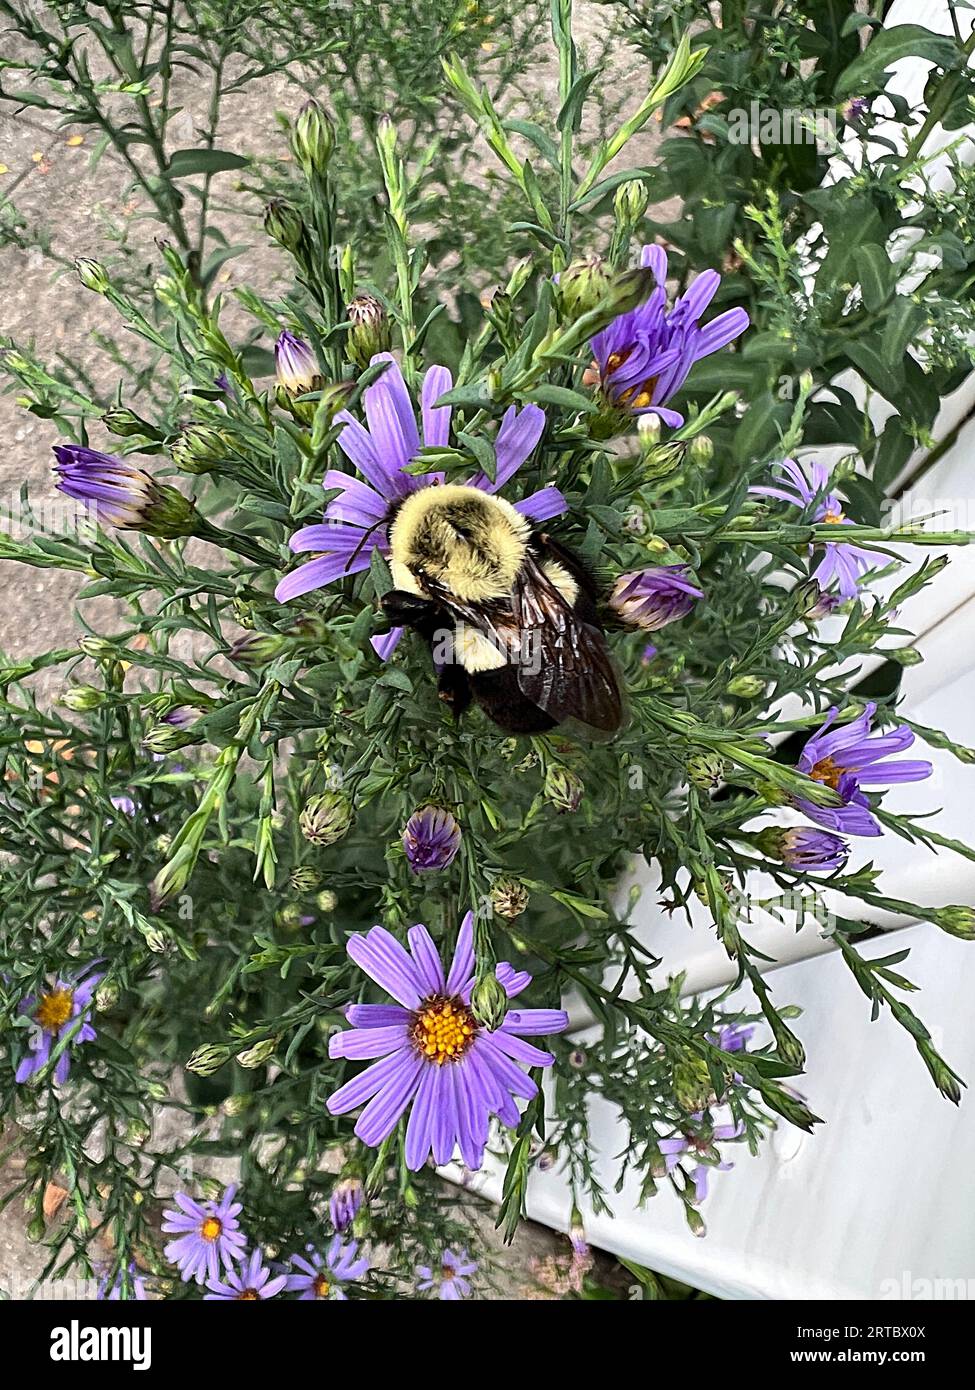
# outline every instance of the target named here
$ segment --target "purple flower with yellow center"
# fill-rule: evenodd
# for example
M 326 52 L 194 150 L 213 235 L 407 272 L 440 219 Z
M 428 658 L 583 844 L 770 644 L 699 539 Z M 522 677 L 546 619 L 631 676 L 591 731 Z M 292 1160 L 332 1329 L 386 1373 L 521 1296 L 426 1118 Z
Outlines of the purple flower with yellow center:
M 364 1186 L 360 1178 L 352 1176 L 339 1181 L 333 1189 L 329 1201 L 329 1212 L 332 1225 L 337 1232 L 344 1232 L 353 1222 L 365 1199 Z
M 461 829 L 451 812 L 443 808 L 428 804 L 412 814 L 404 828 L 402 842 L 410 868 L 415 873 L 439 870 L 449 866 L 460 848 L 462 837 Z
M 212 1201 L 198 1202 L 181 1192 L 173 1195 L 178 1210 L 164 1210 L 162 1231 L 177 1236 L 164 1247 L 165 1258 L 177 1265 L 183 1281 L 195 1280 L 198 1284 L 219 1278 L 221 1263 L 228 1272 L 243 1258 L 246 1241 L 239 1229 L 238 1216 L 243 1207 L 234 1200 L 237 1185 L 231 1184 L 225 1190 L 219 1202 Z
M 477 1272 L 478 1264 L 470 1258 L 466 1248 L 455 1252 L 448 1248 L 443 1251 L 438 1266 L 419 1265 L 416 1272 L 418 1279 L 416 1287 L 418 1292 L 434 1292 L 441 1301 L 458 1301 L 468 1296 L 471 1291 L 469 1277 Z
M 685 1156 L 698 1156 L 703 1160 L 695 1166 L 690 1175 L 695 1189 L 694 1201 L 699 1204 L 708 1196 L 710 1171 L 730 1171 L 734 1165 L 722 1160 L 714 1144 L 740 1138 L 744 1132 L 744 1123 L 739 1123 L 712 1125 L 701 1123 L 697 1129 L 685 1131 L 683 1135 L 659 1140 L 657 1146 L 659 1153 L 663 1156 L 666 1174 L 671 1174 Z M 698 1112 L 691 1118 L 702 1123 L 703 1117 Z
M 23 998 L 19 1011 L 31 1016 L 32 1023 L 29 1031 L 28 1054 L 20 1061 L 15 1074 L 15 1081 L 22 1084 L 47 1065 L 55 1048 L 64 1043 L 54 1067 L 54 1082 L 62 1085 L 69 1075 L 71 1048 L 95 1040 L 96 1032 L 89 1020 L 95 990 L 105 973 L 85 974 L 95 969 L 95 963 L 84 968 L 75 978 L 57 979 L 51 990 Z
M 419 456 L 421 441 L 413 405 L 400 368 L 388 352 L 373 356 L 371 365 L 386 361 L 389 367 L 362 393 L 367 428 L 346 410 L 334 417 L 343 427 L 337 443 L 365 481 L 334 469 L 324 473 L 323 488 L 341 492 L 326 505 L 324 523 L 305 527 L 291 537 L 291 549 L 297 553 L 314 552 L 316 557 L 280 581 L 274 594 L 281 604 L 370 567 L 373 550 L 389 555 L 389 528 L 398 506 L 411 492 L 443 483 L 445 474 L 435 471 L 415 477 L 404 470 Z M 492 494 L 507 484 L 532 453 L 544 429 L 544 412 L 533 404 L 519 410 L 512 406 L 504 415 L 494 441 L 497 474 L 493 482 L 479 470 L 466 483 Z M 452 408 L 435 404 L 453 385 L 448 369 L 434 365 L 426 372 L 421 391 L 422 448 L 446 448 L 449 442 Z M 564 513 L 568 504 L 555 487 L 547 487 L 514 504 L 515 509 L 535 523 Z M 371 640 L 376 652 L 385 660 L 399 642 L 402 627 Z
M 412 1105 L 405 1137 L 405 1159 L 410 1170 L 420 1169 L 431 1152 L 437 1165 L 448 1163 L 457 1148 L 469 1170 L 481 1167 L 492 1113 L 511 1128 L 521 1120 L 515 1096 L 530 1100 L 539 1092 L 536 1082 L 521 1068 L 551 1066 L 554 1057 L 526 1041 L 524 1037 L 557 1033 L 568 1027 L 567 1013 L 552 1009 L 508 1010 L 493 1032 L 478 1024 L 469 1005 L 474 984 L 473 915 L 469 911 L 463 919 L 452 964 L 446 975 L 437 949 L 423 924 L 409 930 L 409 952 L 381 925 L 350 937 L 347 947 L 350 957 L 397 1002 L 393 1004 L 356 1004 L 345 1011 L 352 1030 L 331 1035 L 329 1055 L 354 1060 L 381 1059 L 337 1090 L 327 1101 L 328 1112 L 338 1116 L 364 1105 L 354 1132 L 364 1144 L 375 1148 L 392 1132 L 403 1113 Z M 495 973 L 509 999 L 525 990 L 533 977 L 503 962 Z
M 245 1256 L 237 1267 L 228 1267 L 224 1280 L 213 1274 L 206 1280 L 206 1287 L 211 1291 L 204 1295 L 204 1301 L 263 1301 L 274 1297 L 286 1287 L 287 1276 L 283 1274 L 272 1276 L 271 1271 L 264 1263 L 264 1256 L 258 1248 Z
M 311 1245 L 306 1246 L 306 1256 L 292 1255 L 291 1264 L 295 1270 L 286 1275 L 286 1289 L 300 1293 L 300 1301 L 323 1299 L 348 1301 L 342 1285 L 357 1281 L 367 1273 L 370 1267 L 368 1258 L 358 1256 L 358 1244 L 355 1240 L 344 1244 L 340 1236 L 336 1236 L 330 1243 L 324 1256 Z
M 279 335 L 274 348 L 276 376 L 278 384 L 286 391 L 293 395 L 300 395 L 319 388 L 323 379 L 315 356 L 308 344 L 286 329 Z
M 799 463 L 790 458 L 775 465 L 784 476 L 773 486 L 752 486 L 749 493 L 785 501 L 810 514 L 810 520 L 816 524 L 847 526 L 855 524 L 844 514 L 841 501 L 835 494 L 827 491 L 830 469 L 817 461 L 810 464 L 808 478 Z M 878 566 L 877 556 L 872 552 L 849 542 L 824 542 L 824 555 L 811 577 L 826 591 L 835 581 L 842 599 L 856 598 L 859 583 L 866 572 Z M 783 485 L 787 480 L 792 486 Z
M 655 567 L 624 574 L 616 582 L 608 603 L 625 622 L 648 631 L 655 631 L 688 615 L 698 600 L 704 597 L 703 592 L 687 578 L 688 566 L 681 564 L 671 566 Z
M 648 245 L 642 248 L 640 265 L 651 269 L 657 286 L 641 305 L 617 317 L 590 342 L 596 361 L 602 393 L 615 407 L 637 415 L 653 412 L 668 426 L 683 425 L 684 416 L 664 406 L 682 385 L 695 362 L 727 346 L 747 328 L 750 321 L 744 308 L 729 309 L 703 326 L 699 322 L 717 292 L 721 277 L 714 270 L 703 271 L 670 310 L 666 301 L 667 258 L 662 246 Z
M 57 459 L 57 490 L 74 499 L 94 506 L 98 522 L 122 529 L 132 529 L 169 539 L 192 534 L 199 519 L 192 505 L 176 488 L 156 482 L 149 474 L 119 458 L 76 444 L 52 446 Z
M 883 833 L 871 810 L 871 805 L 863 787 L 883 787 L 922 780 L 930 776 L 933 770 L 930 762 L 919 760 L 884 761 L 891 755 L 901 753 L 913 745 L 916 735 L 904 724 L 885 734 L 873 734 L 870 725 L 877 706 L 870 702 L 857 718 L 838 728 L 832 728 L 839 713 L 836 707 L 831 708 L 822 727 L 805 745 L 797 765 L 798 769 L 814 780 L 832 788 L 841 796 L 843 803 L 840 807 L 819 806 L 798 797 L 795 804 L 809 818 L 827 829 L 855 835 L 877 836 Z

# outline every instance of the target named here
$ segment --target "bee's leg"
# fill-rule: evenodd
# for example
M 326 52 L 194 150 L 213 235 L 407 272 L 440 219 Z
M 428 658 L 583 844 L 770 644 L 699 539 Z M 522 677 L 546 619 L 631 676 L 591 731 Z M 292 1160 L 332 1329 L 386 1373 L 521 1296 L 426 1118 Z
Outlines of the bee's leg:
M 440 613 L 439 605 L 432 600 L 401 590 L 394 589 L 382 596 L 381 605 L 385 614 L 395 625 L 409 627 L 417 631 L 422 635 L 429 637 L 437 624 Z
M 440 667 L 438 674 L 438 697 L 451 711 L 458 720 L 471 704 L 472 696 L 470 681 L 467 674 L 460 665 L 451 663 Z

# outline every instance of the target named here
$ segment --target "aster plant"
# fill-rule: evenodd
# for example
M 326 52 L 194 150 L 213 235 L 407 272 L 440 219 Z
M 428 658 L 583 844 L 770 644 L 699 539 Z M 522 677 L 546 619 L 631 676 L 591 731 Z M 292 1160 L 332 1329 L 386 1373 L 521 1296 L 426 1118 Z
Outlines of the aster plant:
M 265 223 L 295 272 L 280 295 L 239 290 L 240 329 L 203 293 L 184 247 L 165 245 L 151 314 L 91 256 L 80 273 L 157 365 L 152 390 L 104 411 L 77 381 L 18 347 L 3 362 L 57 454 L 50 493 L 24 497 L 25 525 L 0 537 L 0 558 L 78 577 L 78 637 L 53 651 L 0 659 L 4 919 L 0 928 L 0 1101 L 30 1155 L 20 1187 L 33 1240 L 48 1238 L 46 1274 L 94 1269 L 94 1239 L 109 1231 L 115 1260 L 105 1288 L 146 1286 L 173 1298 L 235 1300 L 478 1296 L 496 1279 L 465 1177 L 494 1173 L 504 1237 L 518 1230 L 535 1171 L 557 1171 L 576 1227 L 566 1296 L 579 1296 L 591 1265 L 584 1221 L 617 1200 L 601 1183 L 590 1122 L 594 1094 L 616 1109 L 624 1126 L 616 1177 L 679 1204 L 692 1234 L 704 1233 L 710 1184 L 735 1182 L 735 1154 L 757 1151 L 775 1125 L 816 1126 L 800 1085 L 805 1059 L 794 1011 L 772 999 L 748 931 L 754 905 L 791 926 L 829 901 L 829 941 L 870 1003 L 905 1027 L 939 1091 L 957 1102 L 962 1084 L 904 998 L 909 980 L 859 949 L 863 907 L 906 913 L 966 940 L 975 936 L 973 912 L 889 898 L 861 843 L 886 833 L 973 858 L 930 826 L 929 748 L 975 757 L 899 712 L 896 683 L 867 700 L 850 673 L 879 650 L 897 670 L 910 661 L 909 606 L 968 533 L 882 524 L 870 457 L 828 472 L 815 456 L 816 380 L 803 374 L 773 437 L 739 428 L 755 405 L 740 370 L 752 331 L 737 279 L 708 266 L 678 286 L 646 215 L 653 170 L 608 170 L 631 138 L 693 82 L 706 57 L 684 37 L 607 140 L 587 151 L 576 141 L 588 89 L 572 36 L 570 0 L 552 6 L 561 89 L 550 127 L 505 123 L 458 58 L 446 59 L 443 78 L 499 164 L 533 254 L 508 257 L 505 276 L 464 333 L 438 333 L 456 307 L 438 293 L 409 214 L 410 168 L 393 122 L 374 130 L 387 251 L 373 263 L 333 237 L 342 150 L 319 105 L 295 114 L 291 144 L 303 181 L 300 207 L 268 209 Z M 590 626 L 603 629 L 629 712 L 619 732 L 597 741 L 567 721 L 546 734 L 512 735 L 475 708 L 457 719 L 437 695 L 437 653 L 386 618 L 381 600 L 404 581 L 389 541 L 398 506 L 446 485 L 470 499 L 491 497 L 573 557 L 594 592 Z M 704 1000 L 661 975 L 618 884 L 633 863 L 678 919 L 704 904 L 737 979 Z M 71 1185 L 71 1222 L 47 1233 L 43 1191 L 53 1180 Z M 45 529 L 42 508 L 58 488 L 86 524 Z

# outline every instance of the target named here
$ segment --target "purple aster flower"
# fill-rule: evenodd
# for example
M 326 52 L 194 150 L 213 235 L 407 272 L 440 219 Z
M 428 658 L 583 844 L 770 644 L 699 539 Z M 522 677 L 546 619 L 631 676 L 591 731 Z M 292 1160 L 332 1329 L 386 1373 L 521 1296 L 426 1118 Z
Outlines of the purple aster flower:
M 902 752 L 914 744 L 915 736 L 907 726 L 902 725 L 885 734 L 872 734 L 870 725 L 877 706 L 870 702 L 859 717 L 831 731 L 838 714 L 836 706 L 831 708 L 822 727 L 805 745 L 797 765 L 798 769 L 813 779 L 831 787 L 839 793 L 844 804 L 838 807 L 822 807 L 797 797 L 795 805 L 809 818 L 827 829 L 855 835 L 874 836 L 882 834 L 882 829 L 873 816 L 864 787 L 882 787 L 926 779 L 933 771 L 930 762 L 918 760 L 882 761 L 890 755 Z
M 374 355 L 371 363 L 389 362 L 387 370 L 362 393 L 367 429 L 347 410 L 334 417 L 344 426 L 337 443 L 365 481 L 336 470 L 327 470 L 322 481 L 326 490 L 342 489 L 326 506 L 324 524 L 308 526 L 294 534 L 290 542 L 293 552 L 315 552 L 318 556 L 284 578 L 274 593 L 281 604 L 369 567 L 374 549 L 387 556 L 389 524 L 398 505 L 410 492 L 445 481 L 442 471 L 413 476 L 403 470 L 420 454 L 421 442 L 413 405 L 399 366 L 389 353 Z M 544 429 L 544 412 L 533 404 L 518 411 L 513 406 L 505 413 L 494 441 L 497 469 L 493 483 L 479 470 L 466 484 L 493 493 L 506 484 L 530 456 Z M 422 447 L 445 448 L 449 443 L 452 408 L 435 406 L 438 399 L 453 387 L 448 369 L 434 365 L 426 373 L 421 391 Z M 517 510 L 536 523 L 564 513 L 568 504 L 556 488 L 547 487 L 514 504 Z M 371 641 L 378 654 L 385 660 L 401 638 L 402 628 L 397 628 Z
M 136 804 L 132 797 L 125 795 L 112 795 L 110 799 L 112 806 L 119 810 L 125 815 L 131 817 L 135 816 L 137 809 Z
M 286 330 L 279 335 L 274 348 L 276 374 L 278 384 L 291 394 L 300 395 L 316 389 L 321 385 L 322 379 L 316 358 L 309 345 L 292 333 Z
M 728 345 L 749 326 L 747 311 L 738 307 L 721 314 L 702 327 L 699 321 L 720 286 L 720 275 L 714 270 L 703 271 L 670 311 L 667 306 L 667 258 L 662 246 L 648 245 L 642 248 L 640 266 L 652 268 L 656 287 L 645 302 L 615 319 L 591 341 L 603 394 L 615 406 L 635 415 L 653 412 L 669 426 L 683 425 L 684 417 L 664 404 L 682 386 L 695 362 Z
M 829 872 L 840 870 L 845 866 L 849 852 L 847 845 L 841 837 L 825 830 L 808 827 L 792 827 L 779 832 L 779 842 L 778 853 L 783 862 L 792 868 L 807 872 Z
M 288 1278 L 284 1273 L 272 1277 L 270 1269 L 264 1264 L 264 1257 L 260 1249 L 256 1249 L 248 1256 L 244 1255 L 237 1267 L 228 1267 L 225 1279 L 221 1281 L 214 1272 L 206 1281 L 206 1287 L 211 1291 L 204 1295 L 204 1301 L 261 1301 L 273 1298 L 285 1288 Z
M 455 1252 L 448 1248 L 442 1252 L 439 1266 L 433 1268 L 423 1265 L 417 1267 L 418 1281 L 416 1287 L 418 1292 L 436 1291 L 439 1299 L 443 1301 L 457 1301 L 469 1295 L 471 1290 L 468 1278 L 477 1271 L 477 1263 L 471 1260 L 466 1249 Z
M 239 398 L 235 387 L 225 372 L 222 372 L 215 377 L 214 384 L 227 398 L 233 402 L 238 402 Z
M 786 476 L 776 486 L 752 486 L 749 493 L 785 501 L 806 511 L 812 508 L 811 519 L 815 524 L 854 525 L 844 514 L 841 503 L 836 495 L 827 491 L 830 469 L 817 461 L 810 464 L 808 480 L 799 462 L 787 458 L 775 466 Z M 874 553 L 849 542 L 825 542 L 823 558 L 811 576 L 825 591 L 836 581 L 841 598 L 850 599 L 856 596 L 860 580 L 867 571 L 877 567 L 878 561 Z M 780 485 L 787 480 L 791 482 L 791 487 Z
M 755 1031 L 755 1025 L 742 1025 L 733 1023 L 723 1025 L 719 1028 L 718 1033 L 709 1039 L 714 1042 L 717 1047 L 727 1052 L 743 1051 L 747 1049 L 747 1045 Z
M 177 1236 L 164 1247 L 165 1258 L 176 1264 L 184 1281 L 194 1280 L 199 1284 L 218 1279 L 221 1263 L 228 1272 L 243 1256 L 246 1242 L 237 1221 L 242 1205 L 233 1201 L 237 1185 L 231 1184 L 225 1190 L 219 1202 L 212 1201 L 198 1202 L 183 1193 L 174 1194 L 174 1200 L 179 1210 L 164 1210 L 162 1231 Z
M 360 1279 L 369 1271 L 370 1263 L 367 1257 L 358 1257 L 358 1245 L 355 1240 L 344 1244 L 339 1235 L 330 1242 L 324 1257 L 312 1245 L 306 1246 L 307 1256 L 292 1255 L 291 1262 L 296 1272 L 286 1275 L 286 1289 L 300 1293 L 300 1302 L 328 1298 L 340 1301 L 348 1300 L 341 1286 Z
M 63 1085 L 69 1074 L 71 1048 L 95 1040 L 96 1032 L 89 1020 L 95 990 L 105 973 L 85 974 L 95 969 L 95 963 L 84 968 L 75 978 L 57 979 L 51 990 L 22 999 L 19 1012 L 31 1015 L 32 1023 L 29 1033 L 28 1054 L 21 1059 L 15 1074 L 16 1083 L 23 1083 L 46 1066 L 55 1047 L 65 1038 L 71 1038 L 57 1059 L 54 1070 L 54 1082 Z
M 365 1190 L 361 1179 L 355 1175 L 339 1181 L 333 1189 L 329 1202 L 330 1219 L 335 1230 L 340 1233 L 345 1231 L 352 1223 L 365 1200 Z
M 658 649 L 654 643 L 647 643 L 645 646 L 641 655 L 641 664 L 645 666 L 649 666 L 658 654 Z
M 704 1123 L 698 1129 L 676 1136 L 658 1141 L 657 1147 L 664 1160 L 666 1174 L 671 1174 L 685 1156 L 700 1156 L 702 1161 L 695 1166 L 690 1175 L 695 1188 L 695 1203 L 703 1202 L 708 1193 L 709 1174 L 711 1170 L 730 1171 L 734 1165 L 722 1160 L 714 1144 L 739 1139 L 744 1134 L 744 1124 L 739 1122 L 712 1126 Z M 699 1114 L 691 1117 L 702 1122 L 703 1117 Z
M 191 706 L 177 706 L 161 717 L 161 722 L 178 729 L 186 729 L 195 723 L 199 712 Z
M 625 622 L 653 632 L 686 616 L 704 593 L 687 579 L 688 566 L 680 564 L 670 566 L 650 568 L 624 574 L 616 582 L 608 603 Z
M 113 1283 L 109 1286 L 108 1275 L 100 1281 L 97 1293 L 97 1299 L 104 1301 L 119 1301 L 123 1299 L 123 1284 L 122 1271 L 119 1270 Z M 139 1273 L 133 1260 L 128 1263 L 128 1286 L 127 1297 L 135 1301 L 146 1301 L 148 1297 L 145 1286 L 144 1280 Z
M 453 815 L 448 810 L 432 805 L 428 805 L 413 813 L 404 828 L 402 841 L 410 867 L 414 873 L 444 869 L 453 861 L 460 847 L 462 836 L 461 829 Z
M 468 912 L 463 919 L 453 960 L 446 978 L 439 953 L 424 925 L 409 930 L 409 952 L 382 926 L 351 936 L 346 947 L 351 958 L 393 997 L 397 1004 L 356 1004 L 345 1010 L 351 1030 L 331 1035 L 329 1055 L 354 1060 L 381 1059 L 337 1090 L 326 1103 L 331 1114 L 344 1114 L 366 1103 L 354 1131 L 363 1144 L 376 1147 L 390 1134 L 405 1111 L 412 1105 L 406 1131 L 405 1158 L 409 1169 L 419 1170 L 432 1150 L 436 1164 L 448 1163 L 457 1147 L 471 1171 L 481 1168 L 492 1113 L 511 1128 L 521 1119 L 514 1097 L 534 1098 L 539 1087 L 521 1068 L 551 1065 L 555 1059 L 523 1038 L 563 1031 L 569 1024 L 566 1012 L 552 1009 L 509 1010 L 493 1032 L 478 1024 L 469 1006 L 474 983 L 473 914 Z M 496 974 L 510 1000 L 529 986 L 532 977 L 504 962 L 497 966 Z

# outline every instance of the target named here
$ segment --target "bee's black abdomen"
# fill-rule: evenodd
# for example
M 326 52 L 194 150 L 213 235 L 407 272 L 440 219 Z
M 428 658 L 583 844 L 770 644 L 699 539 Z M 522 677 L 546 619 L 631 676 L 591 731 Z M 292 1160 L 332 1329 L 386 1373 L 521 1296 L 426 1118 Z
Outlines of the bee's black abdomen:
M 510 664 L 494 670 L 468 675 L 470 685 L 477 703 L 497 725 L 508 732 L 525 734 L 545 732 L 555 727 L 556 721 L 525 697 L 519 687 L 516 667 Z

